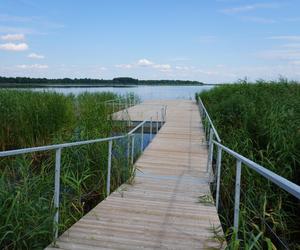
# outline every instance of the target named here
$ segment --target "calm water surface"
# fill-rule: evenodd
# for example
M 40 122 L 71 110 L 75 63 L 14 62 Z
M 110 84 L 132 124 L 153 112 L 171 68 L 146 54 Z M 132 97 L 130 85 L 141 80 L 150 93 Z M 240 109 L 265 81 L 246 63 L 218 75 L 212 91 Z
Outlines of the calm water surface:
M 70 94 L 71 93 L 76 95 L 85 92 L 106 92 L 108 91 L 123 95 L 130 92 L 137 94 L 142 100 L 157 99 L 194 99 L 195 93 L 204 91 L 212 88 L 215 86 L 136 86 L 132 87 L 88 87 L 90 88 L 82 87 L 75 87 L 65 88 L 61 87 L 51 88 L 37 88 L 33 90 L 40 91 L 53 91 L 66 94 Z

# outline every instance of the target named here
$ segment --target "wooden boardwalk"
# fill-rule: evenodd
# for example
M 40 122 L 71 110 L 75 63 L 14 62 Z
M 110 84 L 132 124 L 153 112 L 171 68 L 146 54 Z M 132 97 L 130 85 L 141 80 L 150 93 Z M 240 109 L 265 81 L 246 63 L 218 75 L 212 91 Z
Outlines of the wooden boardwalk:
M 208 176 L 206 172 L 207 154 L 207 149 L 204 143 L 204 135 L 197 106 L 192 101 L 180 100 L 174 101 L 161 101 L 153 102 L 153 105 L 162 104 L 168 105 L 167 112 L 167 121 L 136 163 L 137 173 L 133 183 L 123 185 L 60 236 L 57 242 L 57 247 L 61 249 L 150 249 L 218 249 L 222 248 L 216 239 L 214 230 L 220 228 L 220 223 L 215 206 L 204 201 L 210 194 L 208 180 Z M 131 116 L 140 119 L 137 110 L 141 111 L 143 107 L 147 107 L 147 112 L 151 112 L 149 101 L 146 105 L 140 105 L 129 111 Z M 49 247 L 47 249 L 58 249 Z
M 146 101 L 140 104 L 133 106 L 126 110 L 124 110 L 114 113 L 113 118 L 115 120 L 126 120 L 130 118 L 131 121 L 141 121 L 146 120 L 144 119 L 150 120 L 151 116 L 153 121 L 161 121 L 162 117 L 162 110 L 161 110 L 163 106 L 167 105 L 167 103 L 172 103 L 172 101 L 152 100 L 150 101 Z

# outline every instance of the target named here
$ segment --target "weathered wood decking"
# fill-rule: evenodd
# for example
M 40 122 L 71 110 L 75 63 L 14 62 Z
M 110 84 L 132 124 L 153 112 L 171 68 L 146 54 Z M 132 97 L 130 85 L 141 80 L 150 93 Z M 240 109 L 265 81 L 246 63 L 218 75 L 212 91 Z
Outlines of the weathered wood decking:
M 123 185 L 81 219 L 62 235 L 58 239 L 57 246 L 62 249 L 184 249 L 220 249 L 220 244 L 214 237 L 214 228 L 220 227 L 220 222 L 214 205 L 199 202 L 199 197 L 203 195 L 210 195 L 208 177 L 206 173 L 207 149 L 204 144 L 204 136 L 197 106 L 191 101 L 178 100 L 174 101 L 157 101 L 152 104 L 167 104 L 167 121 L 136 163 L 137 173 L 133 183 Z M 152 112 L 148 101 L 147 105 L 140 105 L 129 110 L 132 120 L 142 120 L 137 111 L 142 111 L 145 106 L 148 112 Z

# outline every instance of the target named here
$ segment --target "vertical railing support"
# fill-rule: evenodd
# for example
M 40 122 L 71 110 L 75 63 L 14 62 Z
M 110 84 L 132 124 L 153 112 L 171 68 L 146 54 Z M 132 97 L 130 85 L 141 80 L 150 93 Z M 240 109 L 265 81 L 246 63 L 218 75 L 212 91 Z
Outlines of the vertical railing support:
M 143 122 L 141 129 L 141 154 L 143 152 L 144 146 L 144 124 Z
M 240 191 L 241 173 L 241 161 L 239 160 L 237 160 L 236 165 L 236 172 L 235 189 L 235 196 L 234 213 L 234 229 L 235 229 L 237 234 L 238 234 L 239 220 L 239 215 L 240 197 Z
M 210 167 L 212 163 L 213 149 L 213 142 L 212 144 L 213 136 L 213 130 L 211 127 L 210 131 L 209 138 L 208 144 L 209 143 L 208 159 L 207 162 L 207 170 L 205 171 L 210 172 Z
M 201 118 L 203 118 L 203 111 L 199 101 L 198 106 Z
M 218 146 L 217 159 L 217 180 L 216 197 L 216 206 L 217 212 L 219 207 L 220 191 L 220 185 L 221 169 L 222 153 L 222 148 Z
M 157 111 L 157 115 L 156 128 L 156 135 L 158 132 L 158 128 L 159 116 Z
M 55 210 L 54 221 L 54 242 L 55 242 L 58 236 L 58 231 L 59 213 L 60 194 L 60 178 L 61 160 L 61 148 L 57 148 L 59 149 L 56 149 L 55 160 L 55 180 L 54 199 L 54 207 L 56 211 Z
M 130 137 L 131 136 L 127 135 L 127 162 L 128 166 L 130 162 L 129 155 L 130 157 Z
M 164 113 L 165 111 L 164 116 L 164 124 L 166 122 L 167 110 L 167 106 L 165 106 Z
M 204 129 L 205 139 L 206 143 L 208 141 L 207 138 L 207 129 L 206 122 L 206 118 L 204 118 L 203 121 L 204 121 L 203 126 L 204 124 Z
M 134 161 L 134 142 L 135 142 L 134 138 L 134 134 L 132 134 L 132 141 L 131 145 L 132 143 L 131 150 L 131 165 L 133 165 Z
M 151 115 L 150 122 L 150 143 L 152 140 L 152 117 Z
M 209 177 L 211 182 L 215 181 L 214 180 L 215 174 L 213 171 L 213 157 L 214 147 L 214 143 L 212 142 L 211 144 L 210 157 L 209 173 Z
M 112 140 L 109 141 L 108 150 L 108 165 L 107 180 L 107 188 L 106 186 L 107 191 L 107 195 L 108 197 L 110 193 L 110 189 L 111 173 L 111 168 L 112 152 Z
M 161 123 L 160 127 L 162 127 L 163 123 L 163 108 L 161 108 L 161 121 L 160 125 Z

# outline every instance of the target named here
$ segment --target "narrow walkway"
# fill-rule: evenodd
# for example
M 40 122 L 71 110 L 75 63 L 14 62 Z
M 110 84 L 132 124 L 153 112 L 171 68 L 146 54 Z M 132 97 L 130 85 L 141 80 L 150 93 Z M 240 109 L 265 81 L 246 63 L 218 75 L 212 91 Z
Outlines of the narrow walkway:
M 210 194 L 208 182 L 208 175 L 206 174 L 207 150 L 203 144 L 204 136 L 197 106 L 192 101 L 180 100 L 174 101 L 158 101 L 153 104 L 161 103 L 168 105 L 167 112 L 167 121 L 136 163 L 137 173 L 132 185 L 127 184 L 123 185 L 76 223 L 60 237 L 57 243 L 58 247 L 62 249 L 154 249 L 220 249 L 220 244 L 216 239 L 215 230 L 220 229 L 220 223 L 215 206 L 204 201 Z M 141 110 L 143 106 L 149 109 L 150 103 L 134 108 Z

